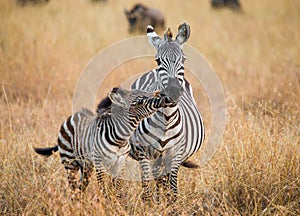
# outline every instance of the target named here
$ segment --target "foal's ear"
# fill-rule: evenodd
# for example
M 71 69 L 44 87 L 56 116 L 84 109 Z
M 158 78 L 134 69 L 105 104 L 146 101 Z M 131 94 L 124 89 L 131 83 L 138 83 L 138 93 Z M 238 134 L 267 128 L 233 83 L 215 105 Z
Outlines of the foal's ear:
M 128 93 L 130 91 L 120 88 L 113 88 L 113 89 L 109 94 L 108 96 L 112 102 L 112 104 L 118 105 L 124 107 L 127 105 L 125 98 L 125 97 Z
M 159 45 L 161 41 L 161 39 L 157 34 L 154 29 L 151 25 L 148 25 L 147 28 L 147 35 L 149 43 L 157 49 L 158 49 Z
M 126 16 L 128 18 L 130 14 L 130 13 L 131 12 L 126 9 L 124 9 L 124 13 Z
M 188 40 L 190 36 L 190 28 L 189 24 L 188 24 L 185 22 L 180 25 L 179 25 L 178 29 L 178 33 L 176 37 L 176 41 L 180 44 L 182 44 Z

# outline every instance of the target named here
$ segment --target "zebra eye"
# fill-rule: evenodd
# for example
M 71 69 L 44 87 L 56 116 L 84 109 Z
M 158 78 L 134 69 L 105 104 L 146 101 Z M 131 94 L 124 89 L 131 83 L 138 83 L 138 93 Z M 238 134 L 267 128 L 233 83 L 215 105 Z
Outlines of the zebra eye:
M 159 66 L 161 63 L 160 58 L 156 58 L 156 61 Z
M 146 97 L 144 96 L 140 97 L 138 97 L 133 103 L 133 105 L 143 105 L 145 101 Z

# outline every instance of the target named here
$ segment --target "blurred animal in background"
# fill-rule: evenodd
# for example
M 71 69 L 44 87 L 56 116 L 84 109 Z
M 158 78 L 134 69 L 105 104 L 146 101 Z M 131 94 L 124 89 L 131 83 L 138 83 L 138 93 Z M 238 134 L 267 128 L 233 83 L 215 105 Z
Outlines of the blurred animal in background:
M 163 14 L 158 10 L 157 9 L 148 7 L 142 4 L 137 3 L 131 10 L 129 10 L 125 9 L 125 14 L 127 19 L 129 23 L 129 32 L 139 31 L 140 32 L 144 32 L 148 25 L 152 25 L 154 27 L 164 29 L 165 21 Z
M 98 2 L 106 2 L 108 0 L 92 0 L 90 1 L 95 3 Z
M 50 1 L 48 0 L 16 0 L 16 3 L 23 6 L 27 4 L 42 4 L 47 3 Z
M 241 8 L 241 4 L 239 0 L 211 0 L 211 4 L 212 8 L 225 8 L 225 7 L 235 10 L 240 10 Z

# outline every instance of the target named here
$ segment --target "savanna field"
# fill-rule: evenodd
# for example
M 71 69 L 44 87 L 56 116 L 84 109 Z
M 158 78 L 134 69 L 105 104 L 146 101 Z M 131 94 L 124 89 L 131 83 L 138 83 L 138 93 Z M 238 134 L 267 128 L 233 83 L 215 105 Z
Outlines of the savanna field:
M 0 215 L 168 215 L 175 212 L 180 215 L 300 215 L 300 33 L 300 0 L 264 0 L 242 1 L 243 12 L 235 12 L 229 9 L 212 10 L 208 0 L 143 1 L 144 4 L 160 9 L 164 13 L 166 20 L 166 26 L 171 28 L 175 34 L 180 23 L 187 21 L 191 27 L 191 36 L 187 43 L 202 53 L 218 75 L 223 85 L 226 104 L 226 127 L 222 142 L 213 158 L 196 170 L 181 168 L 178 181 L 179 194 L 178 201 L 169 205 L 163 199 L 159 204 L 152 202 L 146 204 L 140 199 L 141 189 L 140 182 L 125 182 L 126 197 L 119 201 L 113 192 L 106 198 L 99 196 L 95 175 L 86 191 L 79 199 L 73 199 L 73 193 L 69 190 L 65 171 L 60 162 L 58 153 L 46 159 L 34 153 L 33 148 L 51 146 L 55 144 L 61 123 L 72 113 L 72 105 L 73 93 L 79 76 L 91 58 L 104 48 L 123 39 L 135 36 L 128 33 L 128 25 L 123 9 L 132 7 L 137 1 L 109 0 L 105 2 L 94 3 L 88 0 L 51 0 L 46 4 L 37 6 L 27 5 L 23 7 L 10 0 L 0 0 L 0 207 Z M 102 85 L 98 95 L 99 101 L 113 87 L 119 85 L 133 75 L 152 69 L 156 66 L 154 59 L 155 51 L 153 47 L 153 58 L 129 62 L 115 69 Z M 212 126 L 209 101 L 202 87 L 187 70 L 186 77 L 193 86 L 196 102 L 202 113 L 207 132 L 207 140 Z M 190 159 L 195 162 L 201 161 L 201 150 Z

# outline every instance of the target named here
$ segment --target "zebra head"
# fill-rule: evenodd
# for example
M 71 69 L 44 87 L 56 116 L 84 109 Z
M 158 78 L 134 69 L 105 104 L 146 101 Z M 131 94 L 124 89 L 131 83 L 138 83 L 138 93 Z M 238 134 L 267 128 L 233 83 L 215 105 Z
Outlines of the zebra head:
M 170 29 L 167 30 L 164 35 L 164 38 L 162 39 L 158 36 L 153 27 L 149 25 L 147 28 L 147 36 L 150 44 L 156 48 L 156 61 L 158 65 L 157 71 L 160 79 L 164 87 L 167 87 L 168 77 L 172 77 L 177 78 L 182 86 L 184 79 L 184 62 L 186 58 L 182 48 L 182 44 L 187 41 L 190 35 L 190 26 L 186 23 L 184 23 L 178 26 L 178 33 L 174 41 L 172 38 L 172 33 Z
M 141 90 L 131 90 L 131 91 L 121 88 L 114 88 L 108 96 L 111 102 L 112 108 L 119 107 L 113 111 L 118 111 L 119 113 L 128 114 L 129 117 L 134 117 L 139 121 L 144 118 L 148 117 L 155 112 L 161 107 L 172 106 L 176 105 L 180 97 L 174 97 L 174 100 L 166 91 L 162 93 L 158 91 L 154 92 L 150 92 Z

